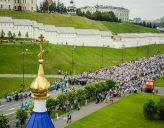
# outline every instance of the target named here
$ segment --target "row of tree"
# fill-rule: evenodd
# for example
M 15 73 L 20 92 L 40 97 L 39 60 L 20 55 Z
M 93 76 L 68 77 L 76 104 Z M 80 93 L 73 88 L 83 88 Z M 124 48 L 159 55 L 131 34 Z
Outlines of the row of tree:
M 42 12 L 46 12 L 50 11 L 51 12 L 55 12 L 62 13 L 62 14 L 67 12 L 67 11 L 66 7 L 63 3 L 59 2 L 59 0 L 58 1 L 58 2 L 57 4 L 54 0 L 54 3 L 53 0 L 50 6 L 48 2 L 49 1 L 42 2 L 44 3 L 40 3 L 40 7 L 38 11 Z
M 12 34 L 10 30 L 7 35 L 9 39 L 10 37 L 11 39 L 16 37 L 16 34 L 14 33 Z M 3 28 L 0 34 L 1 39 L 2 38 L 5 37 L 5 32 L 3 30 Z M 21 38 L 21 32 L 19 30 L 18 35 L 18 37 Z M 26 36 L 27 39 L 29 36 L 27 31 L 25 36 Z
M 118 20 L 118 19 L 112 11 L 107 12 L 103 12 L 97 11 L 93 13 L 92 13 L 89 11 L 87 11 L 85 15 L 87 18 L 94 20 L 104 21 L 117 22 L 121 22 L 121 19 Z
M 152 28 L 156 28 L 157 26 L 156 25 L 151 23 L 152 22 L 145 22 L 145 21 L 138 23 L 133 23 L 140 26 Z
M 144 103 L 143 107 L 143 111 L 144 115 L 147 119 L 155 119 L 153 118 L 157 115 L 156 114 L 162 119 L 164 119 L 164 98 L 161 98 L 160 101 L 160 103 L 159 101 L 156 105 L 154 101 L 150 99 L 149 101 Z

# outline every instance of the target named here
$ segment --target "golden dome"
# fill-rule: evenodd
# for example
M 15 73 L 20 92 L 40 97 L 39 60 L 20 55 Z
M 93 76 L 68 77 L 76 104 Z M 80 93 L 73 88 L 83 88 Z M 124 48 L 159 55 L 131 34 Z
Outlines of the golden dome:
M 45 77 L 43 68 L 42 63 L 44 62 L 43 59 L 39 59 L 39 68 L 38 73 L 36 77 L 32 83 L 31 82 L 30 88 L 32 92 L 32 98 L 37 99 L 44 99 L 48 97 L 49 97 L 48 91 L 49 93 L 50 89 L 50 84 Z

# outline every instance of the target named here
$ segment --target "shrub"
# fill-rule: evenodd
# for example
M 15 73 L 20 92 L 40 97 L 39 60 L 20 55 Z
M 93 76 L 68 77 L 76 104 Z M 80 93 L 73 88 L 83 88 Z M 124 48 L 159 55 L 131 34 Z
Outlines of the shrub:
M 4 114 L 0 115 L 0 128 L 6 128 L 8 123 L 9 123 L 9 119 L 4 115 L 2 115 Z
M 143 107 L 143 111 L 144 115 L 147 119 L 153 119 L 157 113 L 157 106 L 153 100 L 149 99 L 149 101 L 144 103 Z
M 12 37 L 15 38 L 16 36 L 14 32 Z
M 115 83 L 116 85 L 115 81 L 111 80 L 106 80 L 107 88 L 108 89 L 115 87 Z
M 164 119 L 164 98 L 161 98 L 159 103 L 157 105 L 157 110 L 158 108 L 157 113 L 159 117 L 160 115 L 161 119 Z
M 20 125 L 24 124 L 25 122 L 28 118 L 28 114 L 26 110 L 20 108 L 15 111 L 15 115 L 16 119 L 18 119 L 20 121 Z
M 19 30 L 18 37 L 21 38 L 21 32 Z
M 5 35 L 5 34 L 2 28 L 1 34 L 0 32 L 2 39 Z
M 34 100 L 31 105 L 29 105 L 28 111 L 29 109 L 29 114 L 32 115 L 34 107 Z
M 57 105 L 57 101 L 53 98 L 48 98 L 46 101 L 46 105 L 47 111 L 49 115 L 54 111 L 52 110 L 55 110 Z

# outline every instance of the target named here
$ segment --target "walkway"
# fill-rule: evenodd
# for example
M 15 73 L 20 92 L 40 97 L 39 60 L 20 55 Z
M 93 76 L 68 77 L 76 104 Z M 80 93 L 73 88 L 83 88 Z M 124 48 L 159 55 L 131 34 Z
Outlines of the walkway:
M 106 103 L 103 102 L 96 105 L 95 106 L 95 102 L 92 102 L 90 103 L 86 106 L 82 106 L 80 109 L 80 111 L 74 110 L 72 114 L 71 112 L 71 118 L 72 116 L 71 122 L 72 123 L 86 116 L 91 114 L 96 111 L 99 110 L 104 107 L 111 104 L 110 102 L 110 104 Z M 70 123 L 67 123 L 67 117 L 68 113 L 64 114 L 58 117 L 60 118 L 56 121 L 53 119 L 53 123 L 55 127 L 56 128 L 63 128 L 70 124 Z M 114 102 L 118 101 L 119 100 L 123 98 L 113 98 Z

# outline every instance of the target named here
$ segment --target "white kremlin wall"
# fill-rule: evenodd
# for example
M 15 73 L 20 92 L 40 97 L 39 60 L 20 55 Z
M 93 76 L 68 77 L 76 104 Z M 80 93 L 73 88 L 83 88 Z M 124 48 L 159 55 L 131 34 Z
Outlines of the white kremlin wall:
M 16 37 L 18 37 L 18 32 L 20 31 L 22 36 L 21 37 L 21 38 L 25 38 L 26 32 L 28 32 L 29 38 L 38 39 L 38 37 L 42 33 L 45 38 L 45 40 L 49 40 L 50 43 L 55 44 L 66 45 L 89 46 L 107 46 L 115 48 L 129 47 L 133 47 L 147 45 L 157 43 L 155 44 L 159 44 L 163 43 L 164 45 L 164 34 L 150 33 L 139 33 L 141 34 L 133 33 L 123 33 L 117 34 L 117 38 L 109 31 L 102 31 L 91 29 L 76 29 L 72 27 L 56 27 L 53 25 L 43 25 L 42 23 L 38 23 L 35 21 L 26 20 L 22 19 L 13 19 L 10 17 L 0 17 L 0 33 L 3 30 L 5 33 L 5 37 L 9 31 L 16 34 Z

